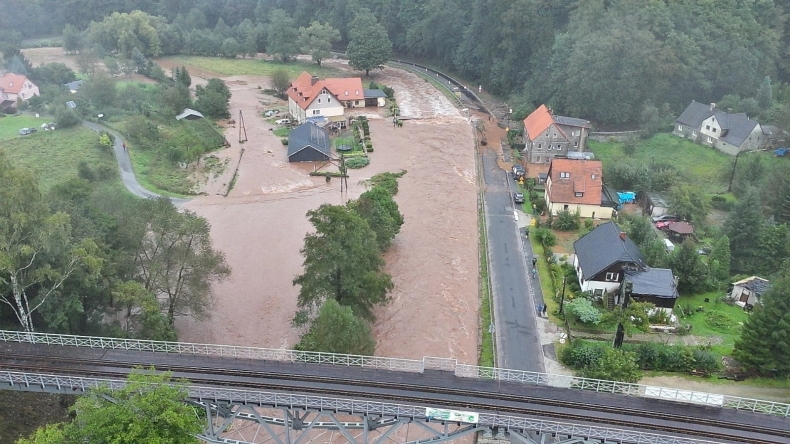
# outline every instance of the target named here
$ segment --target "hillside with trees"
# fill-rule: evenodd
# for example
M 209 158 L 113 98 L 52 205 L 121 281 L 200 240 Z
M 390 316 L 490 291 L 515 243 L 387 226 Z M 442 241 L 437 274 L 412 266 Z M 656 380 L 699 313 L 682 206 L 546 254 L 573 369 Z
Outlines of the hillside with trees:
M 86 0 L 33 0 L 0 3 L 0 27 L 5 30 L 0 39 L 17 46 L 23 38 L 62 35 L 66 51 L 117 52 L 130 58 L 135 47 L 145 57 L 175 54 L 193 54 L 234 57 L 266 52 L 286 60 L 301 51 L 312 54 L 318 64 L 326 55 L 327 46 L 363 52 L 367 49 L 354 42 L 354 27 L 369 11 L 383 33 L 374 30 L 365 46 L 392 47 L 393 54 L 434 63 L 509 101 L 518 117 L 544 102 L 561 114 L 579 116 L 606 126 L 637 124 L 643 111 L 667 105 L 676 115 L 693 99 L 704 103 L 725 101 L 739 111 L 785 125 L 790 122 L 789 56 L 790 27 L 786 24 L 790 6 L 787 1 L 723 0 L 713 7 L 695 0 L 619 0 L 615 1 L 527 0 L 439 0 L 435 1 L 403 0 L 398 2 L 353 0 L 322 1 L 232 0 L 219 1 L 147 0 L 112 1 Z M 767 78 L 774 88 L 760 89 Z M 364 71 L 377 64 L 357 64 Z

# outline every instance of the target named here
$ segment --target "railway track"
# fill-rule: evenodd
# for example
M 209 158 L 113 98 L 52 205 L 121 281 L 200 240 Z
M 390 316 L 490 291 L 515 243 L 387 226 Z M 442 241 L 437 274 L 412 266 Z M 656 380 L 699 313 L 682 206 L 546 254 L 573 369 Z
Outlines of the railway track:
M 372 399 L 407 404 L 416 404 L 468 409 L 488 413 L 505 413 L 600 425 L 604 424 L 625 428 L 633 428 L 635 421 L 631 418 L 640 417 L 639 427 L 651 431 L 720 440 L 727 442 L 764 443 L 790 442 L 790 427 L 780 428 L 711 417 L 700 417 L 572 401 L 541 398 L 520 393 L 529 386 L 482 381 L 477 388 L 456 387 L 354 378 L 274 372 L 257 369 L 233 369 L 159 362 L 155 368 L 173 372 L 176 377 L 182 377 L 195 384 L 328 395 L 335 397 Z M 13 370 L 110 378 L 122 378 L 135 366 L 151 366 L 151 360 L 114 359 L 107 350 L 102 351 L 101 358 L 55 357 L 39 354 L 8 353 L 4 350 L 0 355 L 0 367 Z M 719 413 L 721 409 L 709 407 L 688 406 L 694 410 Z M 764 415 L 752 414 L 750 419 L 763 419 L 784 420 Z M 427 382 L 448 382 L 446 378 L 428 378 Z M 683 404 L 670 403 L 675 408 Z

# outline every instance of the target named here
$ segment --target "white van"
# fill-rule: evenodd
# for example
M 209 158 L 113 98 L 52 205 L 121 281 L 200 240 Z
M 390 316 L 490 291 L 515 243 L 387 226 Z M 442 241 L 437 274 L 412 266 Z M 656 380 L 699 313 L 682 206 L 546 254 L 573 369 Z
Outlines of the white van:
M 667 251 L 670 252 L 672 252 L 675 248 L 675 244 L 674 244 L 668 239 L 663 239 L 663 242 Z

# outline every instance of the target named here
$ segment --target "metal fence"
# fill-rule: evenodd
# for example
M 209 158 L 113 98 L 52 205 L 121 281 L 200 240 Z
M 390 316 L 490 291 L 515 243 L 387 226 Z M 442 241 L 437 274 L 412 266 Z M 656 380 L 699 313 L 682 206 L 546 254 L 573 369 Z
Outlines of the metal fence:
M 790 417 L 790 404 L 768 401 L 661 387 L 584 378 L 572 376 L 458 364 L 456 359 L 428 357 L 418 360 L 325 353 L 223 345 L 155 341 L 7 331 L 0 330 L 0 341 L 134 351 L 186 354 L 204 356 L 266 360 L 282 362 L 319 364 L 366 368 L 416 373 L 422 373 L 425 369 L 452 372 L 457 377 L 541 385 L 642 397 L 742 410 L 766 414 Z
M 283 362 L 323 364 L 418 373 L 423 372 L 423 361 L 392 358 L 289 350 L 225 345 L 171 342 L 82 336 L 41 333 L 30 333 L 10 331 L 0 331 L 0 341 L 65 346 L 131 351 L 183 354 L 229 358 L 263 360 Z
M 339 413 L 380 417 L 404 417 L 422 421 L 428 420 L 425 406 L 418 406 L 367 401 L 362 401 L 307 395 L 296 395 L 247 390 L 193 386 L 188 386 L 189 398 L 200 400 L 220 401 L 232 404 L 319 411 L 329 411 Z M 492 428 L 496 427 L 514 431 L 548 433 L 614 442 L 649 444 L 714 444 L 713 441 L 659 435 L 643 432 L 573 424 L 514 416 L 491 414 L 479 414 L 477 425 Z M 90 389 L 101 387 L 116 390 L 125 386 L 126 382 L 122 380 L 77 377 L 0 371 L 0 383 L 22 389 L 32 387 L 62 392 L 86 391 Z

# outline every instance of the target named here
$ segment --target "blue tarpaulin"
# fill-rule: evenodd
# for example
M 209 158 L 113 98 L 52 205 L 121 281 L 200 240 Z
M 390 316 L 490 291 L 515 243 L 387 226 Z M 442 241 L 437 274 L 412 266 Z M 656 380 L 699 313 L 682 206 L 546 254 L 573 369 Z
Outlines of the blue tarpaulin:
M 621 191 L 617 193 L 620 205 L 621 204 L 632 203 L 634 202 L 636 197 L 636 193 L 634 192 L 625 191 Z

